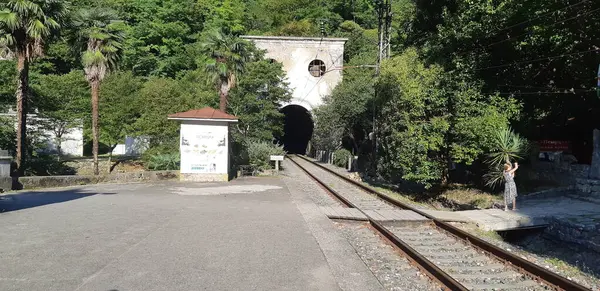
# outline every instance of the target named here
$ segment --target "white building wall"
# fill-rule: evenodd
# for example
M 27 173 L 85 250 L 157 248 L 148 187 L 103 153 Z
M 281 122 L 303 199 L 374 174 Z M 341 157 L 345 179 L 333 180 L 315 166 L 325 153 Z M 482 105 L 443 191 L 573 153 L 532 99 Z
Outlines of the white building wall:
M 149 145 L 148 138 L 144 137 L 129 137 L 129 136 L 125 138 L 125 144 L 118 144 L 115 148 L 112 153 L 114 155 L 120 155 L 135 156 L 140 155 L 148 149 Z
M 46 144 L 45 152 L 53 153 L 57 152 L 56 136 L 53 131 L 44 129 L 42 125 L 48 123 L 47 119 L 41 118 L 34 114 L 29 114 L 27 117 L 27 126 L 28 130 L 34 131 L 38 132 L 37 138 L 42 142 Z M 72 156 L 83 156 L 83 124 L 70 129 L 63 135 L 61 145 L 61 151 L 63 155 Z M 15 131 L 17 127 L 16 117 L 16 113 L 8 113 L 0 114 L 0 117 L 7 118 L 14 120 Z
M 290 103 L 285 105 L 293 104 L 302 106 L 310 111 L 323 103 L 323 97 L 327 96 L 342 81 L 342 71 L 343 63 L 344 45 L 347 39 L 343 38 L 319 38 L 297 37 L 253 36 L 243 36 L 243 38 L 254 42 L 258 48 L 266 50 L 266 58 L 274 59 L 282 64 L 287 76 L 287 81 L 290 85 L 293 91 L 293 98 Z M 326 67 L 326 73 L 320 77 L 315 77 L 310 74 L 309 69 L 309 64 L 316 59 L 323 61 Z

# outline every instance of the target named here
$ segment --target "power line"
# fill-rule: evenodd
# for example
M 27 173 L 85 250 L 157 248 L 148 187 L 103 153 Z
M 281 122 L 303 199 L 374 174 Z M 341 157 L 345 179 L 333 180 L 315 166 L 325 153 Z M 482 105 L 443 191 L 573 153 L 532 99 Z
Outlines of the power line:
M 533 95 L 554 94 L 573 94 L 575 95 L 579 92 L 572 91 L 568 92 L 554 91 L 548 91 L 544 92 L 538 91 L 540 92 L 497 92 L 487 93 L 490 94 L 513 95 Z M 598 90 L 594 89 L 589 89 L 591 90 L 582 91 L 578 93 L 584 93 L 595 92 Z
M 565 54 L 549 57 L 547 57 L 530 60 L 517 62 L 509 64 L 504 64 L 486 67 L 482 68 L 477 68 L 473 70 L 477 71 L 490 69 L 506 67 L 522 64 L 524 64 L 536 62 L 547 60 L 551 60 L 568 56 L 585 54 L 588 53 L 593 52 L 600 51 L 600 47 L 595 49 L 567 54 Z
M 545 13 L 542 14 L 534 18 L 506 27 L 500 29 L 494 30 L 488 33 L 489 36 L 485 38 L 489 38 L 495 35 L 499 32 L 518 26 L 524 24 L 528 23 L 541 18 L 550 14 L 567 9 L 573 7 L 578 6 L 582 4 L 591 1 L 589 0 L 584 0 L 574 4 L 570 5 L 556 10 Z M 430 35 L 427 35 L 414 41 L 414 42 L 421 41 L 422 41 L 431 37 Z M 471 51 L 467 51 L 465 52 L 458 54 L 460 55 L 470 52 Z M 530 27 L 531 26 L 527 26 L 526 28 Z M 522 35 L 518 35 L 520 36 L 524 35 L 523 33 Z M 562 20 L 565 21 L 567 20 Z
M 600 7 L 596 9 L 592 10 L 582 14 L 577 14 L 579 15 L 575 16 L 559 21 L 553 23 L 548 25 L 548 27 L 551 27 L 557 24 L 576 19 L 578 18 L 600 10 Z M 495 42 L 484 47 L 484 48 L 488 48 L 492 46 L 506 42 L 510 40 L 518 38 L 525 35 L 532 34 L 533 32 L 534 31 L 529 31 L 531 32 L 524 33 L 501 41 Z
M 322 73 L 320 77 L 317 81 L 313 86 L 299 102 L 304 102 L 305 100 L 316 87 L 321 81 L 327 72 L 327 71 Z M 332 65 L 336 65 L 335 64 L 341 57 L 343 57 L 343 54 L 340 54 L 332 63 Z M 308 79 L 306 84 L 308 84 Z
M 590 1 L 591 0 L 584 0 L 574 4 L 570 5 L 556 10 L 545 13 L 542 14 L 536 17 L 507 27 L 490 32 L 490 34 L 500 32 L 523 24 L 528 23 L 541 18 L 550 14 L 567 9 L 573 7 L 577 6 Z
M 547 90 L 552 89 L 570 91 L 581 91 L 585 92 L 589 91 L 589 89 L 581 88 L 576 89 L 574 88 L 551 87 L 544 87 L 530 86 L 522 85 L 524 86 L 516 85 L 497 85 L 495 86 L 502 87 L 518 88 L 533 89 L 542 89 Z

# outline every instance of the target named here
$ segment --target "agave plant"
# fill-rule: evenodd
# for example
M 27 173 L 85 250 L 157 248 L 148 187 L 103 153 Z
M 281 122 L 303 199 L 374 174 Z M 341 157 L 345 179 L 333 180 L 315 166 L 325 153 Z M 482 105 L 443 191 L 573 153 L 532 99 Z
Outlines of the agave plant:
M 151 157 L 148 166 L 149 169 L 159 171 L 178 170 L 180 166 L 180 157 L 179 153 L 168 153 L 164 154 L 157 154 Z
M 522 159 L 523 154 L 528 150 L 528 141 L 515 133 L 509 128 L 504 128 L 499 131 L 494 138 L 494 149 L 488 156 L 486 163 L 489 168 L 488 173 L 483 177 L 489 187 L 495 187 L 504 182 L 503 170 L 503 165 L 507 163 L 512 164 L 512 161 Z

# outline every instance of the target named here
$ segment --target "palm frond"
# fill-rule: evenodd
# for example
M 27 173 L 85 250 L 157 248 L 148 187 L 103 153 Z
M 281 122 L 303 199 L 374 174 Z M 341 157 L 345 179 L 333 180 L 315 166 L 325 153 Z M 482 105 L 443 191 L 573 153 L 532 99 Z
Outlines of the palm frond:
M 498 186 L 504 181 L 503 170 L 503 166 L 507 163 L 512 164 L 512 161 L 522 159 L 524 154 L 528 149 L 528 141 L 515 133 L 509 128 L 505 128 L 497 132 L 494 138 L 494 150 L 488 154 L 487 158 L 485 161 L 489 168 L 488 173 L 483 176 L 487 186 L 494 187 Z
M 0 23 L 4 24 L 8 29 L 13 31 L 17 29 L 20 21 L 18 14 L 13 12 L 9 10 L 3 10 L 1 11 L 0 12 Z
M 87 80 L 102 80 L 108 71 L 116 68 L 122 52 L 124 37 L 124 31 L 123 22 L 117 18 L 116 12 L 110 9 L 99 7 L 78 10 L 73 18 L 73 25 L 78 32 L 75 40 L 73 40 L 76 46 L 83 50 L 82 59 Z

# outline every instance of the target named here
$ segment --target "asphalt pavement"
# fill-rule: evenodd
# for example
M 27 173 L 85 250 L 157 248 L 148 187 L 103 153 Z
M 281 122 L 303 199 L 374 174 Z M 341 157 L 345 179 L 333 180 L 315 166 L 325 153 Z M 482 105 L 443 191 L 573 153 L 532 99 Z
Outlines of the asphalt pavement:
M 11 194 L 0 197 L 0 290 L 100 290 L 104 291 L 155 290 L 340 290 L 322 251 L 281 179 L 273 178 L 251 178 L 225 183 L 200 184 L 174 182 L 155 184 L 98 185 Z

